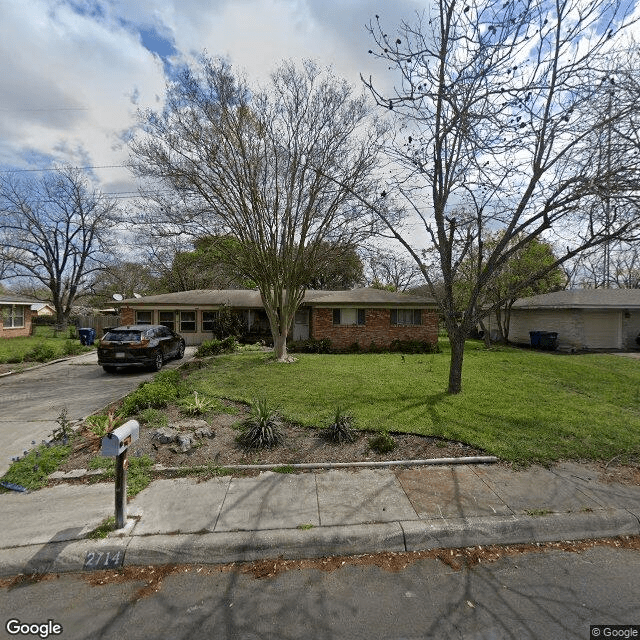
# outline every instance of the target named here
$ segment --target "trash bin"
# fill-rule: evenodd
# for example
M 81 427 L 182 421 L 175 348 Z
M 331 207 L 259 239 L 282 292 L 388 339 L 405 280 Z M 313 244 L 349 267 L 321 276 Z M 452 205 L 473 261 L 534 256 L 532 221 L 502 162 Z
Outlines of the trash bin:
M 542 332 L 540 331 L 531 331 L 529 332 L 530 336 L 530 340 L 531 346 L 533 348 L 540 348 L 541 336 Z
M 79 328 L 78 332 L 80 339 L 82 345 L 93 345 L 95 340 L 96 334 L 95 329 L 91 328 Z
M 541 332 L 540 337 L 540 348 L 547 350 L 555 350 L 557 346 L 558 333 L 554 332 Z

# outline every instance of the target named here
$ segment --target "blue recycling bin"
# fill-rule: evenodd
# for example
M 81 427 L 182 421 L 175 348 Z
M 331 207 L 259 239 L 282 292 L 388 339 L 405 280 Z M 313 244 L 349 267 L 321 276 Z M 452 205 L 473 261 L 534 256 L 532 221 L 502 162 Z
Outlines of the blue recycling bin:
M 546 350 L 555 350 L 557 347 L 557 341 L 558 333 L 554 332 L 541 332 L 540 341 L 540 348 Z
M 95 340 L 96 334 L 95 329 L 91 328 L 79 328 L 78 332 L 80 339 L 82 345 L 93 345 Z
M 530 336 L 530 343 L 532 348 L 540 348 L 541 336 L 542 332 L 540 331 L 531 331 L 529 332 Z

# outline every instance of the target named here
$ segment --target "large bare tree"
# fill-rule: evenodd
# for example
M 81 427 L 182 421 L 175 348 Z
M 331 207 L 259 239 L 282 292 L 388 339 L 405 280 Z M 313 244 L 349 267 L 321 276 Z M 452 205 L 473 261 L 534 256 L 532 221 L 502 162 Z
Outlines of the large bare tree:
M 380 105 L 397 117 L 397 135 L 388 151 L 398 170 L 372 205 L 392 236 L 404 245 L 416 261 L 439 304 L 452 346 L 448 392 L 461 392 L 465 339 L 482 315 L 492 310 L 478 304 L 486 287 L 525 246 L 538 239 L 553 244 L 558 259 L 542 264 L 517 286 L 524 288 L 582 251 L 619 237 L 632 236 L 638 229 L 637 201 L 640 164 L 634 145 L 634 121 L 640 102 L 629 83 L 617 83 L 617 73 L 635 75 L 635 67 L 623 36 L 629 21 L 623 14 L 622 3 L 605 0 L 436 0 L 428 13 L 390 35 L 377 20 L 369 26 L 377 47 L 371 52 L 400 76 L 394 92 L 382 93 L 370 78 L 364 81 Z M 461 308 L 454 287 L 462 264 L 472 254 L 476 267 Z M 426 241 L 420 245 L 414 240 L 416 220 Z M 401 211 L 410 215 L 413 226 L 407 231 Z M 498 242 L 485 243 L 485 237 L 499 232 Z
M 238 240 L 240 247 L 224 257 L 238 273 L 257 283 L 270 324 L 277 359 L 287 360 L 286 341 L 296 310 L 304 297 L 305 285 L 324 262 L 326 242 L 352 245 L 371 229 L 367 211 L 353 195 L 367 196 L 377 158 L 377 143 L 382 129 L 371 119 L 371 107 L 364 96 L 356 96 L 351 86 L 307 60 L 301 67 L 285 62 L 273 73 L 266 88 L 250 87 L 225 61 L 203 57 L 199 68 L 186 70 L 168 89 L 164 111 L 143 113 L 145 133 L 131 143 L 133 171 L 150 182 L 148 203 L 155 199 L 159 206 L 146 208 L 146 219 L 165 232 L 171 231 L 222 236 L 227 234 Z M 170 192 L 171 203 L 163 202 L 162 190 Z
M 23 178 L 16 174 L 8 174 L 0 177 L 0 232 L 2 239 L 2 250 L 12 265 L 11 276 L 34 283 L 35 287 L 44 287 L 49 291 L 59 324 L 66 325 L 76 297 L 84 292 L 91 275 L 104 266 L 104 259 L 110 248 L 111 233 L 119 218 L 116 204 L 91 187 L 87 178 L 81 171 L 73 168 L 65 168 L 51 172 L 38 179 Z

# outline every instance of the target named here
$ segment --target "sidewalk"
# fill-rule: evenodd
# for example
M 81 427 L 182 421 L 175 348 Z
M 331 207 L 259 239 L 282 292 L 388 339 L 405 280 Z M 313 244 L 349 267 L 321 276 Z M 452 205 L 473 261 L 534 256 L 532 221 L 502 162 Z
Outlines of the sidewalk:
M 203 482 L 193 479 L 156 480 L 129 503 L 127 528 L 96 541 L 85 537 L 114 512 L 114 485 L 105 483 L 90 485 L 61 485 L 28 494 L 0 494 L 0 575 L 89 570 L 121 566 L 178 563 L 220 563 L 282 557 L 291 559 L 391 551 L 397 552 L 494 544 L 508 544 L 581 539 L 640 534 L 640 487 L 603 483 L 590 465 L 564 463 L 549 470 L 538 467 L 516 472 L 498 465 L 458 465 L 384 469 L 335 470 L 294 474 L 265 473 L 251 478 L 222 477 Z

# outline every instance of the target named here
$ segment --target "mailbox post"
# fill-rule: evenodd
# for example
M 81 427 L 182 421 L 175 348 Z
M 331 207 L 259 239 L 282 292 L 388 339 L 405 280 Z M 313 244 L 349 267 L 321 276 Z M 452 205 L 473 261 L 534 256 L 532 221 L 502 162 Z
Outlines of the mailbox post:
M 126 490 L 128 461 L 127 456 L 128 447 L 139 438 L 139 423 L 133 419 L 124 424 L 103 437 L 101 455 L 116 458 L 115 484 L 115 528 L 120 529 L 124 527 L 126 522 Z

